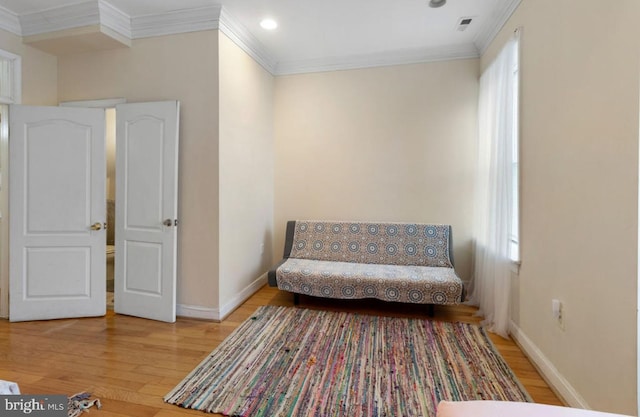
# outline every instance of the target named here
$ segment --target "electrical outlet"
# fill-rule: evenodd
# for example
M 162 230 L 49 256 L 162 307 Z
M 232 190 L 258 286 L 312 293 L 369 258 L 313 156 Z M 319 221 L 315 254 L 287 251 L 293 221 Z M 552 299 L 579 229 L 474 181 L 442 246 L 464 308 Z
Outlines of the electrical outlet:
M 261 243 L 260 246 L 260 254 L 263 255 L 264 253 L 264 243 Z
M 553 299 L 552 302 L 552 312 L 553 316 L 556 321 L 556 322 L 561 329 L 564 330 L 564 307 L 561 301 L 557 299 Z

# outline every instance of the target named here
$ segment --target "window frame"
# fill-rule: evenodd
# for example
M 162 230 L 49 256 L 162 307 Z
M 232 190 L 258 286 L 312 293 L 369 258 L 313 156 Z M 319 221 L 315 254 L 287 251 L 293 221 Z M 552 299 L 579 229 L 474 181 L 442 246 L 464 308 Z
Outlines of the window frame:
M 513 137 L 511 153 L 512 157 L 511 163 L 512 193 L 512 216 L 509 234 L 509 250 L 510 260 L 515 264 L 519 265 L 521 261 L 520 242 L 520 212 L 520 187 L 521 183 L 520 150 L 520 97 L 521 93 L 520 66 L 520 52 L 521 35 L 522 27 L 515 30 L 515 54 L 513 66 L 514 83 L 513 94 Z

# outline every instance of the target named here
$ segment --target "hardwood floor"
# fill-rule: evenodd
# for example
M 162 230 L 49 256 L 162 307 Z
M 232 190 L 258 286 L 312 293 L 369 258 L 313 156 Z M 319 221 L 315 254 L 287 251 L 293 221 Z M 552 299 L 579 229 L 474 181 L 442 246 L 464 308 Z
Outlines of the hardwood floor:
M 89 414 L 97 417 L 124 416 L 147 417 L 174 417 L 188 415 L 204 416 L 202 412 L 183 409 L 163 402 L 161 398 L 186 376 L 198 363 L 261 305 L 293 306 L 293 296 L 265 286 L 221 323 L 181 318 L 174 325 L 108 313 L 106 317 L 18 323 L 0 322 L 0 379 L 17 382 L 24 394 L 72 394 L 87 390 L 102 400 L 102 411 Z M 493 342 L 536 402 L 558 405 L 562 404 L 513 341 L 492 335 Z M 301 307 L 414 317 L 425 317 L 424 309 L 410 305 L 389 304 L 372 300 L 341 301 L 301 297 Z M 434 319 L 477 323 L 479 319 L 473 316 L 475 309 L 467 306 L 436 307 Z

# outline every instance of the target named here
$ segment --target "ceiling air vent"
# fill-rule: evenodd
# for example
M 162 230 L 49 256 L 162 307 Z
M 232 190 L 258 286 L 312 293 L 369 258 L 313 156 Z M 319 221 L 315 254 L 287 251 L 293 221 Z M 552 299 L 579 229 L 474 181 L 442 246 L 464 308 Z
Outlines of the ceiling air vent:
M 471 23 L 473 19 L 470 17 L 463 17 L 458 20 L 458 22 L 455 28 L 459 31 L 463 31 L 467 29 L 467 28 Z

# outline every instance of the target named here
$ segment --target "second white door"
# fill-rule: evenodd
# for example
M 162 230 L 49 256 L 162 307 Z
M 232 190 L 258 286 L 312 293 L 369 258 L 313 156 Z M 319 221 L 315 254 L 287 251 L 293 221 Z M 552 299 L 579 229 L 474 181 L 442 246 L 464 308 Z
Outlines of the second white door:
M 115 275 L 115 312 L 174 323 L 176 315 L 176 270 L 178 217 L 177 212 L 179 103 L 175 101 L 126 104 L 116 106 L 116 228 L 115 232 L 116 248 Z

